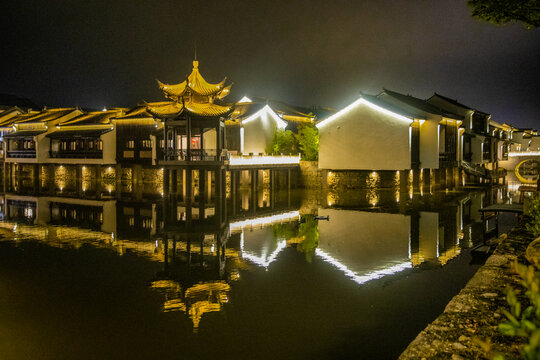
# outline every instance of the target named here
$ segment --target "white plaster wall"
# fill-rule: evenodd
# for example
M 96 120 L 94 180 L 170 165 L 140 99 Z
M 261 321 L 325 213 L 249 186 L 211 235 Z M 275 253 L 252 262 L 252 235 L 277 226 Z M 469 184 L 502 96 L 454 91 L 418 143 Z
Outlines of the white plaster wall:
M 203 145 L 204 149 L 214 150 L 217 149 L 217 138 L 216 131 L 214 128 L 203 133 Z
M 319 168 L 324 169 L 349 170 L 399 170 L 410 169 L 411 165 L 410 158 L 409 131 L 410 124 L 405 121 L 379 111 L 361 103 L 352 109 L 319 128 Z
M 399 214 L 377 213 L 348 210 L 340 210 L 319 208 L 318 215 L 323 216 L 329 216 L 330 221 L 319 221 L 319 248 L 358 274 L 363 274 L 404 262 L 409 261 L 410 223 L 410 216 Z
M 46 161 L 49 157 L 50 143 L 50 139 L 45 135 L 53 131 L 48 131 L 46 132 L 38 135 L 34 137 L 34 139 L 36 143 L 36 149 L 37 161 L 40 163 L 46 162 Z
M 477 164 L 481 164 L 483 161 L 483 156 L 482 145 L 484 138 L 485 137 L 480 136 L 476 136 L 471 139 L 472 162 L 472 163 Z
M 277 125 L 274 119 L 266 112 L 262 110 L 257 117 L 248 122 L 242 124 L 244 129 L 244 154 L 255 153 L 253 154 L 265 153 L 267 145 L 272 142 L 273 135 Z
M 437 259 L 438 251 L 439 223 L 439 214 L 435 212 L 420 212 L 419 225 L 419 252 L 421 257 L 425 260 L 433 259 Z
M 101 135 L 101 138 L 103 146 L 103 164 L 116 164 L 116 126 L 113 130 Z
M 108 233 L 113 233 L 117 231 L 116 226 L 117 223 L 116 218 L 116 201 L 107 201 L 103 203 L 103 223 L 101 227 L 101 231 Z
M 422 168 L 435 169 L 439 169 L 439 161 L 438 120 L 426 120 L 420 127 L 420 163 Z

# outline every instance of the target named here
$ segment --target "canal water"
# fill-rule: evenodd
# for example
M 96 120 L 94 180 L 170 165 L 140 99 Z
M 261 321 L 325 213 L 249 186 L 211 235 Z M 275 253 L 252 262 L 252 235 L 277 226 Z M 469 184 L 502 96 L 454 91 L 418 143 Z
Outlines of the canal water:
M 492 203 L 510 201 L 510 193 L 504 188 L 463 192 L 402 193 L 391 191 L 320 192 L 271 190 L 231 189 L 228 185 L 224 193 L 190 197 L 151 195 L 139 197 L 75 197 L 12 192 L 1 195 L 0 250 L 0 359 L 152 359 L 156 358 L 209 359 L 395 359 L 425 326 L 437 317 L 481 265 L 482 259 L 472 258 L 470 248 L 481 242 L 484 226 L 493 227 L 493 222 L 483 226 L 478 208 Z M 510 226 L 515 219 L 509 219 L 498 226 Z

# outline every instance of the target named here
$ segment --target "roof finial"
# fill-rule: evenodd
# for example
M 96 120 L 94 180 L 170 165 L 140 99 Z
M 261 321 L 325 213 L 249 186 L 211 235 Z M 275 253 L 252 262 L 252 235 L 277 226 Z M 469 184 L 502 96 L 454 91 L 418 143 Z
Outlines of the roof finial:
M 195 40 L 194 45 L 194 55 L 193 68 L 196 69 L 198 68 L 197 51 L 197 40 Z

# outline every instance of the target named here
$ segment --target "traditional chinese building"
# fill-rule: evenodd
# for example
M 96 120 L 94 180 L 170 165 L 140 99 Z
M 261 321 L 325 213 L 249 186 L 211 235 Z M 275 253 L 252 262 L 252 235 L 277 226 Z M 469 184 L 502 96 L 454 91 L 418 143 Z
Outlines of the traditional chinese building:
M 159 87 L 170 101 L 150 104 L 146 109 L 155 116 L 163 121 L 163 136 L 158 138 L 164 139 L 162 150 L 157 156 L 158 165 L 189 165 L 196 161 L 198 165 L 202 165 L 201 161 L 217 165 L 223 161 L 225 154 L 225 118 L 233 110 L 233 105 L 221 101 L 229 94 L 232 84 L 226 85 L 226 78 L 216 84 L 208 83 L 199 72 L 198 61 L 194 61 L 192 73 L 181 83 L 168 85 L 158 81 Z

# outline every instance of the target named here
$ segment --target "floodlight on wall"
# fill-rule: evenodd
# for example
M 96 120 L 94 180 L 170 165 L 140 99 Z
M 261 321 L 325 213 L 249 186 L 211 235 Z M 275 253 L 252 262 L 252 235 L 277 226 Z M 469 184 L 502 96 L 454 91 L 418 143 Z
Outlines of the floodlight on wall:
M 284 129 L 287 127 L 287 123 L 280 118 L 270 107 L 269 105 L 265 105 L 262 109 L 258 111 L 254 114 L 242 121 L 242 125 L 243 125 L 252 121 L 261 116 L 265 115 L 269 116 L 275 120 L 279 129 Z
M 317 128 L 321 129 L 325 125 L 342 116 L 348 113 L 358 106 L 362 104 L 367 106 L 375 110 L 383 113 L 410 124 L 414 121 L 413 120 L 404 116 L 398 114 L 379 106 L 372 103 L 365 99 L 361 97 L 343 109 L 331 116 L 317 124 Z
M 358 284 L 363 284 L 369 281 L 377 279 L 387 275 L 391 275 L 405 270 L 412 267 L 411 261 L 400 263 L 390 267 L 368 273 L 364 275 L 359 275 L 351 270 L 346 266 L 322 250 L 318 248 L 315 249 L 315 253 L 324 260 L 337 268 L 341 271 L 348 277 Z

